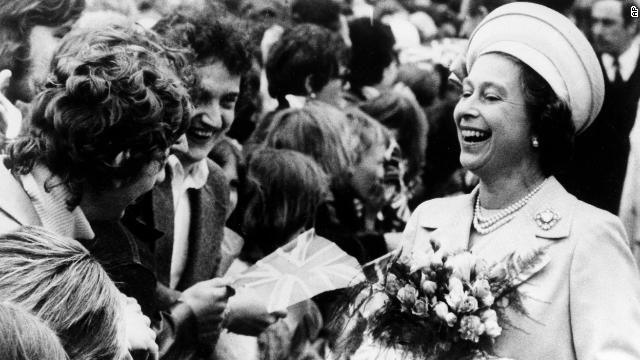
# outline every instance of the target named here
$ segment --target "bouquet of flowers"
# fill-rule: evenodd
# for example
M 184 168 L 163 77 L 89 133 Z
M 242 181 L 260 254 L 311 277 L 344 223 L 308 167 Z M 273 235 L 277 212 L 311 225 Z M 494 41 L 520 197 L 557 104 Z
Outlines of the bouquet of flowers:
M 431 240 L 432 251 L 421 254 L 413 254 L 412 259 L 405 255 L 399 255 L 389 263 L 384 275 L 376 282 L 363 283 L 357 288 L 356 305 L 360 313 L 366 319 L 369 336 L 384 348 L 397 349 L 414 357 L 431 360 L 448 359 L 494 359 L 492 349 L 496 338 L 501 335 L 502 327 L 509 324 L 504 310 L 508 306 L 518 312 L 526 315 L 520 293 L 516 290 L 515 281 L 522 272 L 536 265 L 544 253 L 544 249 L 537 250 L 527 256 L 511 255 L 500 262 L 490 266 L 483 260 L 468 251 L 449 253 L 440 250 L 440 245 Z

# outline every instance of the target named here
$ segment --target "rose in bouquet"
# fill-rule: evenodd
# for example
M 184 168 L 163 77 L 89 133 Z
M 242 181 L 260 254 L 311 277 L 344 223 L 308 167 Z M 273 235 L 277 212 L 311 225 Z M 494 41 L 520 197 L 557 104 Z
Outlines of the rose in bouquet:
M 544 251 L 540 249 L 525 257 L 512 255 L 497 264 L 488 265 L 484 260 L 467 251 L 448 253 L 441 250 L 438 243 L 431 241 L 431 251 L 409 257 L 403 254 L 390 262 L 384 276 L 378 282 L 361 284 L 355 302 L 361 314 L 366 319 L 369 335 L 384 348 L 394 348 L 410 354 L 415 358 L 438 359 L 492 359 L 494 340 L 501 335 L 502 328 L 509 323 L 504 311 L 507 304 L 516 311 L 526 314 L 520 294 L 516 288 L 516 278 L 523 272 L 537 264 Z

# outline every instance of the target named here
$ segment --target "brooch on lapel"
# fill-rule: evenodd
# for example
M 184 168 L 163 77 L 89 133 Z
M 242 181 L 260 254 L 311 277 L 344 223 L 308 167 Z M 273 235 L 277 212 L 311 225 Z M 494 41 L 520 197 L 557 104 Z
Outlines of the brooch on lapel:
M 546 209 L 542 210 L 537 213 L 534 218 L 537 226 L 546 231 L 550 229 L 557 224 L 557 223 L 561 218 L 557 212 L 550 208 Z

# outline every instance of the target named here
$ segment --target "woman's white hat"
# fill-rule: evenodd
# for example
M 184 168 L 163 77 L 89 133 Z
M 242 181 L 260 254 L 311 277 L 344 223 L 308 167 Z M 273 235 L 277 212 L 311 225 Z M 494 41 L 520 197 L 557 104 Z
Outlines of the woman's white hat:
M 595 118 L 601 109 L 604 97 L 604 81 L 602 71 L 595 53 L 589 42 L 579 29 L 565 16 L 544 6 L 526 2 L 515 2 L 500 7 L 490 13 L 478 26 L 470 37 L 466 59 L 466 66 L 468 72 L 478 57 L 487 53 L 499 52 L 508 54 L 522 61 L 544 78 L 559 97 L 567 102 L 571 109 L 573 121 L 577 132 L 584 131 Z

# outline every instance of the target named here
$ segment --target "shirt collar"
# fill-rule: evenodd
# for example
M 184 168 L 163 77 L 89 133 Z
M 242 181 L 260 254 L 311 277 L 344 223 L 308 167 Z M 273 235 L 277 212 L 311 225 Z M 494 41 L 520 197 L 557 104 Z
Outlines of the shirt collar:
M 620 73 L 624 81 L 628 81 L 635 69 L 640 53 L 640 37 L 635 37 L 628 49 L 619 56 L 618 58 L 620 69 Z M 613 68 L 614 58 L 611 54 L 606 53 L 602 55 L 602 60 L 607 74 L 606 74 L 610 81 L 613 81 L 615 77 L 615 69 Z
M 188 173 L 185 172 L 185 169 L 179 159 L 174 155 L 170 155 L 167 160 L 172 172 L 172 186 L 179 186 L 185 191 L 190 188 L 199 189 L 205 185 L 209 174 L 209 169 L 207 165 L 206 158 L 193 165 Z

